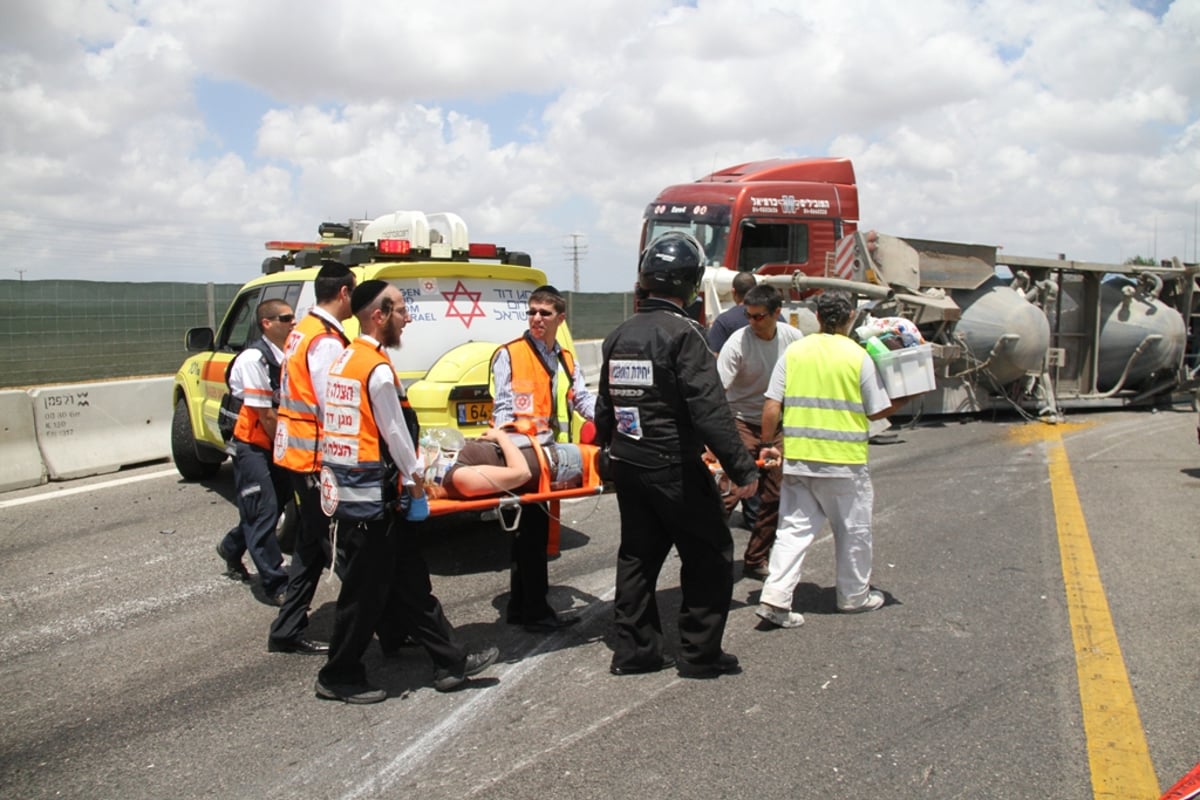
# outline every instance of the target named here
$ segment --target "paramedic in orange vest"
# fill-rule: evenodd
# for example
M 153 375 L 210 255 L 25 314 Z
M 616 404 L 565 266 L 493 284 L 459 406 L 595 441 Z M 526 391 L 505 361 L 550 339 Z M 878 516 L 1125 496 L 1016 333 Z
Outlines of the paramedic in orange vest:
M 262 336 L 249 342 L 232 362 L 229 373 L 229 391 L 241 404 L 230 444 L 233 451 L 234 479 L 239 522 L 216 546 L 218 555 L 225 561 L 228 576 L 241 580 L 249 579 L 241 557 L 247 550 L 257 570 L 265 597 L 272 605 L 281 605 L 287 578 L 275 530 L 281 512 L 292 492 L 287 474 L 273 463 L 271 452 L 276 426 L 282 348 L 295 325 L 293 309 L 282 299 L 273 299 L 259 303 L 254 314 Z
M 274 462 L 289 472 L 297 504 L 300 523 L 290 568 L 285 598 L 268 636 L 268 651 L 317 654 L 328 653 L 328 645 L 306 639 L 308 611 L 324 568 L 332 564 L 328 520 L 321 510 L 318 475 L 320 468 L 320 411 L 318 399 L 323 397 L 328 369 L 349 343 L 341 322 L 351 316 L 351 294 L 355 286 L 355 276 L 344 264 L 326 260 L 313 281 L 316 303 L 288 336 L 281 378 L 281 395 L 274 447 Z
M 470 655 L 453 642 L 453 631 L 433 593 L 428 569 L 408 527 L 428 516 L 428 504 L 423 492 L 422 467 L 401 401 L 399 381 L 385 348 L 396 348 L 409 318 L 403 293 L 383 280 L 367 280 L 353 291 L 351 303 L 362 332 L 330 367 L 323 396 L 321 493 L 323 508 L 334 521 L 338 545 L 345 555 L 328 660 L 317 676 L 315 691 L 319 698 L 362 704 L 382 701 L 388 694 L 368 684 L 362 657 L 385 614 L 395 613 L 434 661 L 434 689 L 450 692 L 493 663 L 499 652 L 494 646 Z M 404 520 L 399 518 L 398 506 L 405 509 Z
M 571 441 L 571 410 L 575 411 L 588 420 L 593 420 L 596 397 L 587 390 L 582 372 L 572 353 L 556 343 L 557 331 L 565 319 L 566 302 L 557 289 L 549 285 L 539 287 L 528 298 L 528 331 L 520 338 L 500 347 L 493 356 L 491 367 L 493 390 L 493 425 L 497 427 L 513 422 L 519 432 L 533 432 L 542 444 Z M 549 519 L 545 505 L 524 506 L 511 550 L 510 594 L 505 620 L 536 633 L 552 632 L 577 623 L 579 617 L 558 615 L 547 602 L 548 584 L 547 550 Z

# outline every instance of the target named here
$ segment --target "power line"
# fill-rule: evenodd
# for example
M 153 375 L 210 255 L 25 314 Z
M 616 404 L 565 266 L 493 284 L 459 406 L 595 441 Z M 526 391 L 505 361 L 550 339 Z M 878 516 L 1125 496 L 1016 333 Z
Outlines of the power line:
M 572 241 L 565 246 L 567 256 L 571 259 L 573 266 L 573 292 L 580 292 L 580 274 L 579 267 L 581 259 L 587 254 L 587 245 L 579 240 L 584 239 L 584 234 L 580 233 L 572 233 L 568 234 Z

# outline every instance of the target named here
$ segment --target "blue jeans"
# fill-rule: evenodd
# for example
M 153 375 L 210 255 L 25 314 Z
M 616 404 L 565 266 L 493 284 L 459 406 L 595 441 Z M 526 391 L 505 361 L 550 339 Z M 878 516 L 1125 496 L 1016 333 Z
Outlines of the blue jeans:
M 287 581 L 287 574 L 283 568 L 283 559 L 275 533 L 280 514 L 290 495 L 290 485 L 286 472 L 274 465 L 269 451 L 235 439 L 234 469 L 236 497 L 240 518 L 239 523 L 225 535 L 220 545 L 226 556 L 240 558 L 248 551 L 260 577 L 264 591 L 269 598 L 283 591 Z

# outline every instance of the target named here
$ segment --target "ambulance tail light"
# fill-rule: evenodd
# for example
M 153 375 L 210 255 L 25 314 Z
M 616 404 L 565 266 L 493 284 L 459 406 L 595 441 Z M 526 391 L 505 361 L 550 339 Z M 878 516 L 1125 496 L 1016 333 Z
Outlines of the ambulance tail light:
M 470 243 L 468 247 L 468 257 L 473 258 L 498 258 L 498 247 L 494 244 Z
M 406 239 L 380 239 L 375 243 L 380 253 L 391 255 L 406 255 L 410 253 L 411 249 L 411 242 Z

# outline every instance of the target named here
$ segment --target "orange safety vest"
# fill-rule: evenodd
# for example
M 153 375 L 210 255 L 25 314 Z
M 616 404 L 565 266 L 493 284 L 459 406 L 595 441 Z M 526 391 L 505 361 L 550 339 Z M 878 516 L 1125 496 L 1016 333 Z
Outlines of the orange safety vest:
M 264 414 L 269 410 L 261 407 L 253 407 L 243 404 L 239 412 L 233 435 L 235 439 L 266 450 L 271 450 L 272 444 L 261 422 L 260 414 Z
M 298 473 L 312 473 L 320 470 L 320 453 L 319 448 L 320 426 L 318 418 L 319 408 L 308 365 L 308 354 L 315 343 L 326 337 L 338 337 L 344 346 L 350 344 L 343 332 L 316 313 L 308 313 L 292 330 L 285 345 L 276 435 L 274 445 L 274 460 L 280 466 Z
M 272 447 L 272 442 L 262 424 L 260 415 L 266 412 L 266 408 L 248 406 L 243 400 L 236 421 L 232 435 L 234 439 L 269 451 Z M 279 378 L 279 369 L 271 355 L 268 360 L 266 341 L 251 346 L 263 354 L 272 386 L 276 386 Z M 270 390 L 243 388 L 244 395 L 253 394 L 261 398 L 269 399 L 273 407 L 278 408 L 279 394 L 278 389 Z M 233 360 L 229 364 L 232 369 Z
M 575 362 L 571 352 L 560 348 L 558 356 L 559 364 L 566 374 L 560 378 L 558 393 L 553 392 L 554 374 L 547 366 L 533 342 L 526 335 L 500 347 L 508 352 L 511 370 L 511 389 L 513 396 L 513 415 L 519 431 L 529 434 L 530 422 L 536 431 L 552 430 L 556 441 L 571 442 L 570 410 L 575 394 L 573 383 Z
M 322 463 L 321 478 L 323 507 L 330 516 L 337 519 L 357 521 L 381 518 L 385 513 L 384 494 L 387 468 L 383 456 L 385 451 L 370 400 L 368 383 L 372 372 L 382 364 L 387 364 L 398 387 L 398 380 L 382 347 L 359 337 L 348 347 L 331 367 L 326 390 L 322 434 Z

